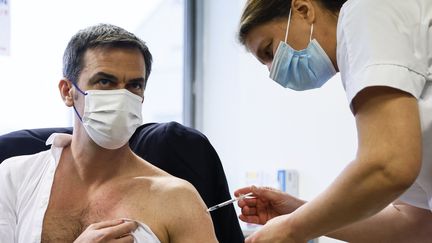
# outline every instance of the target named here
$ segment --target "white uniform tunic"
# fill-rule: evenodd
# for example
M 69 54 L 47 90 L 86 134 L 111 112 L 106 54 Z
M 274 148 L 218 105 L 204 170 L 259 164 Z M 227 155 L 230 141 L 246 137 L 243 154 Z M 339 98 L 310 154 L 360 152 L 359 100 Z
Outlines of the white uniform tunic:
M 44 216 L 48 205 L 55 172 L 64 146 L 68 145 L 71 141 L 71 136 L 64 134 L 54 134 L 48 139 L 47 143 L 54 142 L 50 150 L 31 155 L 13 157 L 6 160 L 0 164 L 0 243 L 36 243 L 41 242 L 41 236 Z M 139 227 L 132 233 L 136 243 L 161 243 L 157 237 L 148 226 L 138 221 Z
M 421 172 L 412 187 L 403 194 L 400 199 L 408 204 L 425 209 L 432 209 L 432 74 L 432 0 L 350 0 L 345 3 L 340 12 L 337 29 L 337 61 L 344 87 L 350 104 L 359 91 L 367 87 L 376 86 L 386 86 L 405 91 L 417 98 L 420 112 L 423 144 L 423 158 Z

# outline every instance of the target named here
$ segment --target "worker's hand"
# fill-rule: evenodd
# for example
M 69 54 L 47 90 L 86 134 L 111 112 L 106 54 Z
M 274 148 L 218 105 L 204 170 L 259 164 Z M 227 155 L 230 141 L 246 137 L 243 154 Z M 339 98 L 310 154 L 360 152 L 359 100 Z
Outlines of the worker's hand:
M 262 228 L 251 235 L 245 239 L 245 243 L 306 243 L 308 240 L 299 238 L 298 234 L 294 236 L 293 232 L 291 231 L 290 222 L 290 215 L 285 215 L 276 217 L 268 221 Z
M 272 218 L 285 214 L 289 214 L 305 203 L 306 202 L 288 194 L 275 189 L 267 187 L 261 187 L 251 186 L 236 190 L 234 194 L 236 197 L 251 192 L 253 193 L 252 198 L 246 198 L 239 200 L 237 204 L 241 209 L 240 220 L 248 223 L 259 224 L 265 224 Z
M 73 242 L 75 243 L 133 243 L 134 240 L 131 234 L 138 226 L 136 222 L 132 221 L 128 221 L 122 219 L 105 221 L 96 223 L 89 225 L 85 231 Z

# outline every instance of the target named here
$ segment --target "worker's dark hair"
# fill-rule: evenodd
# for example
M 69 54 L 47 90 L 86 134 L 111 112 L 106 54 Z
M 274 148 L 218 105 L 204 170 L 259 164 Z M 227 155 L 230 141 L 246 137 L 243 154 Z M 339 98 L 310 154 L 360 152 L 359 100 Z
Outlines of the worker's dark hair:
M 92 49 L 100 47 L 129 48 L 136 48 L 142 53 L 145 64 L 145 84 L 146 84 L 151 71 L 152 61 L 152 56 L 144 41 L 140 39 L 133 34 L 119 27 L 108 24 L 99 24 L 79 31 L 79 32 L 74 35 L 69 42 L 65 50 L 63 58 L 63 76 L 74 83 L 77 83 L 84 64 L 83 59 L 85 53 L 88 49 Z
M 291 0 L 248 0 L 245 5 L 243 12 L 241 16 L 239 29 L 238 34 L 238 39 L 244 46 L 246 37 L 252 29 L 273 20 L 280 18 L 287 18 L 291 7 Z M 327 9 L 332 12 L 338 13 L 343 4 L 348 0 L 315 0 Z

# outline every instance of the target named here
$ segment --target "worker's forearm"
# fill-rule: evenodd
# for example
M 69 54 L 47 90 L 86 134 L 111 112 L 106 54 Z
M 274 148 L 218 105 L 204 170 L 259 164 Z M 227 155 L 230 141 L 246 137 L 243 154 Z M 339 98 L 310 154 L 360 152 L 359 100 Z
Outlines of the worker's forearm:
M 396 175 L 389 176 L 392 172 L 364 161 L 352 162 L 329 188 L 315 199 L 306 204 L 293 213 L 290 218 L 292 230 L 295 234 L 299 234 L 300 238 L 313 238 L 327 234 L 344 226 L 369 217 L 379 212 L 398 197 L 408 186 L 405 181 L 399 182 Z

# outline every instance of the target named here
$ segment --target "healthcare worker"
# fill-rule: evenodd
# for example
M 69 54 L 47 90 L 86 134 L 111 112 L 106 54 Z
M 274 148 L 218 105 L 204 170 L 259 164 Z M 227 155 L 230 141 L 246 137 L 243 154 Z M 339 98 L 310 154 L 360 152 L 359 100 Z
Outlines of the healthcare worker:
M 281 192 L 266 188 L 247 187 L 235 191 L 236 195 L 254 192 L 255 198 L 241 200 L 237 203 L 241 208 L 240 219 L 246 222 L 264 224 L 262 228 L 247 238 L 246 242 L 290 242 L 300 243 L 324 235 L 350 242 L 416 242 L 432 242 L 432 24 L 432 0 L 248 0 L 243 12 L 239 29 L 239 39 L 258 60 L 269 68 L 271 78 L 282 86 L 291 89 L 301 91 L 320 87 L 339 70 L 349 105 L 356 121 L 358 136 L 358 150 L 356 156 L 326 190 L 308 203 Z

